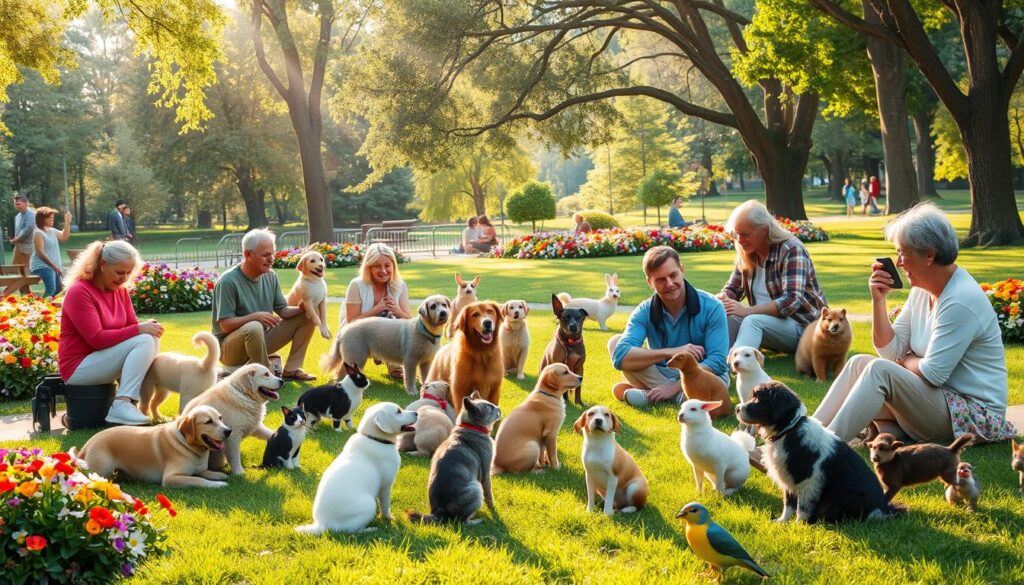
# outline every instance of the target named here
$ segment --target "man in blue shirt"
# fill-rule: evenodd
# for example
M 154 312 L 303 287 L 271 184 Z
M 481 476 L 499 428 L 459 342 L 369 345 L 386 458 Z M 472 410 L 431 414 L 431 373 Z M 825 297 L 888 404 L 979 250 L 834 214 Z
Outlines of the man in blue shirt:
M 679 209 L 681 207 L 683 199 L 677 196 L 672 201 L 668 216 L 669 228 L 683 228 L 692 225 L 693 222 L 688 222 L 684 220 Z
M 648 284 L 656 294 L 635 308 L 623 333 L 612 338 L 608 346 L 614 367 L 622 372 L 626 380 L 613 386 L 613 395 L 636 407 L 671 399 L 680 403 L 684 398 L 681 388 L 679 372 L 664 365 L 673 356 L 682 352 L 690 353 L 701 366 L 720 377 L 728 388 L 730 381 L 727 366 L 729 341 L 727 317 L 722 303 L 711 294 L 694 288 L 684 279 L 685 271 L 675 250 L 666 246 L 656 246 L 648 250 L 643 259 L 643 266 Z

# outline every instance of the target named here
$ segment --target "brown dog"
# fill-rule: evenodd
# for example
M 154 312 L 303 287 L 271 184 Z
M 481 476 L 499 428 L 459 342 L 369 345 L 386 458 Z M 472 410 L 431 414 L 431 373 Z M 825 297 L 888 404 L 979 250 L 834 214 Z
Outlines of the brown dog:
M 502 321 L 499 305 L 492 301 L 479 301 L 465 306 L 455 319 L 455 334 L 452 341 L 440 349 L 433 360 L 425 382 L 440 380 L 449 383 L 451 400 L 457 412 L 461 411 L 463 399 L 470 396 L 474 390 L 479 391 L 481 398 L 497 405 L 500 398 L 500 390 L 504 375 L 504 364 L 501 346 L 497 333 Z
M 583 341 L 583 322 L 588 316 L 587 310 L 580 308 L 566 308 L 555 294 L 551 296 L 553 313 L 558 320 L 558 328 L 553 338 L 546 347 L 540 366 L 542 372 L 549 364 L 558 363 L 566 364 L 572 372 L 582 377 L 584 373 L 584 365 L 586 358 L 586 353 Z M 575 390 L 575 402 L 577 406 L 583 406 L 581 395 L 581 386 L 577 386 Z M 568 393 L 564 399 L 568 404 Z
M 621 430 L 621 422 L 607 407 L 598 405 L 586 410 L 574 423 L 574 430 L 584 435 L 582 458 L 586 475 L 587 499 L 587 511 L 592 513 L 597 495 L 604 499 L 604 514 L 611 515 L 617 510 L 623 513 L 635 512 L 645 506 L 648 493 L 648 483 L 635 461 L 616 441 L 615 435 Z
M 823 382 L 829 373 L 836 377 L 844 366 L 852 340 L 852 329 L 846 317 L 846 309 L 833 310 L 823 306 L 820 318 L 807 326 L 802 334 L 795 357 L 797 371 L 801 374 L 815 377 L 818 382 Z
M 560 466 L 557 453 L 557 439 L 560 428 L 565 418 L 565 405 L 562 398 L 568 391 L 581 385 L 583 378 L 572 372 L 565 364 L 557 363 L 548 366 L 542 371 L 535 388 L 522 403 L 512 410 L 500 427 L 496 437 L 494 458 L 491 470 L 492 475 L 507 472 L 542 471 L 545 465 L 556 471 Z
M 721 401 L 722 405 L 711 411 L 710 415 L 713 419 L 730 415 L 732 411 L 731 399 L 728 389 L 721 378 L 700 366 L 691 354 L 683 352 L 675 355 L 667 362 L 667 366 L 678 370 L 681 375 L 681 386 L 686 400 L 695 399 L 707 402 Z
M 226 487 L 227 474 L 207 469 L 210 449 L 220 451 L 233 431 L 222 422 L 220 413 L 211 406 L 199 406 L 174 421 L 150 427 L 119 426 L 106 429 L 91 437 L 77 454 L 71 454 L 78 459 L 84 460 L 90 472 L 109 478 L 114 472 L 121 472 L 133 479 L 160 484 L 165 487 Z
M 902 487 L 927 483 L 939 477 L 947 486 L 957 484 L 957 469 L 960 463 L 959 455 L 975 438 L 970 432 L 955 439 L 948 447 L 931 443 L 906 446 L 889 433 L 880 433 L 873 441 L 867 444 L 870 449 L 871 459 L 884 490 L 885 501 L 889 502 Z

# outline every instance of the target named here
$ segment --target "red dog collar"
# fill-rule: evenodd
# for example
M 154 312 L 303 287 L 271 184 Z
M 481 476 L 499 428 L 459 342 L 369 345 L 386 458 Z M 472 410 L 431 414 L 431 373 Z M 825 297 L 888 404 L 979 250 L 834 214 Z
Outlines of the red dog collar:
M 472 430 L 488 435 L 490 434 L 490 430 L 485 427 L 468 423 L 463 422 L 459 424 L 460 429 L 461 428 Z
M 423 393 L 422 398 L 434 401 L 440 406 L 441 410 L 446 410 L 448 402 L 447 401 L 429 393 Z

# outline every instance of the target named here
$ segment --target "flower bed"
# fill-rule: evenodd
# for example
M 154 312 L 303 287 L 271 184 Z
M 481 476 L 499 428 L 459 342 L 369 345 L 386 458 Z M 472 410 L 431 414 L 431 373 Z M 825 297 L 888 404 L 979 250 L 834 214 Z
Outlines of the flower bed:
M 167 264 L 154 265 L 146 263 L 136 279 L 131 295 L 133 305 L 137 313 L 172 313 L 193 312 L 210 309 L 212 302 L 212 293 L 218 274 L 206 272 L 197 267 L 182 270 L 169 268 Z
M 313 243 L 313 249 L 320 252 L 324 256 L 327 268 L 339 268 L 351 266 L 357 266 L 361 264 L 366 246 L 347 242 L 345 243 Z M 274 268 L 296 268 L 302 255 L 308 248 L 293 248 L 291 249 L 277 251 L 274 263 Z M 398 263 L 405 263 L 411 261 L 398 250 L 394 250 Z
M 5 582 L 18 583 L 98 583 L 132 575 L 146 558 L 165 552 L 165 530 L 154 523 L 154 515 L 145 503 L 121 491 L 119 486 L 95 474 L 85 475 L 67 452 L 44 456 L 40 449 L 0 449 L 0 560 Z M 177 514 L 165 496 L 157 494 L 157 503 L 170 517 Z
M 775 217 L 776 221 L 783 227 L 798 237 L 804 243 L 813 242 L 828 241 L 829 237 L 825 231 L 809 221 L 803 220 L 791 220 L 787 218 Z
M 993 284 L 985 283 L 980 284 L 982 289 L 988 296 L 996 313 L 1004 341 L 1011 342 L 1024 342 L 1024 317 L 1021 304 L 1024 293 L 1024 282 L 1018 279 L 1012 278 Z
M 672 247 L 681 253 L 726 249 L 733 249 L 733 241 L 725 234 L 722 226 L 710 224 L 676 228 L 649 229 L 639 228 L 619 228 L 600 230 L 578 235 L 540 232 L 515 238 L 494 249 L 491 257 L 531 259 L 578 258 L 629 255 L 641 255 L 652 246 L 665 245 Z M 783 225 L 805 242 L 826 240 L 828 235 L 824 231 L 808 222 L 793 222 L 785 219 Z
M 6 401 L 30 398 L 39 382 L 45 375 L 57 372 L 57 357 L 60 309 L 38 295 L 10 295 L 0 300 L 0 400 Z

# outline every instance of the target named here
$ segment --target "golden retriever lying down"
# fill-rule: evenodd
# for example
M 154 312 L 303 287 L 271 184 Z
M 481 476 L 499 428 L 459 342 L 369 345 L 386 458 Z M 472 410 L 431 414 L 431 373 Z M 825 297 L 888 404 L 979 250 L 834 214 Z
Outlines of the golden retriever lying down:
M 225 425 L 219 412 L 210 406 L 197 406 L 177 420 L 150 427 L 119 426 L 106 429 L 91 437 L 77 454 L 71 448 L 68 452 L 91 472 L 107 477 L 118 471 L 136 480 L 158 483 L 165 487 L 225 487 L 227 475 L 207 469 L 210 451 L 223 449 L 225 440 L 232 434 L 232 429 Z

